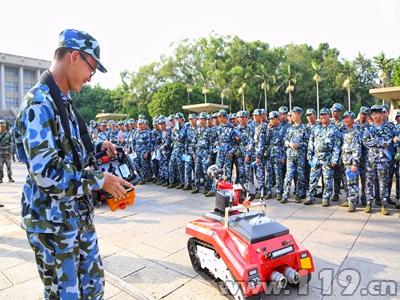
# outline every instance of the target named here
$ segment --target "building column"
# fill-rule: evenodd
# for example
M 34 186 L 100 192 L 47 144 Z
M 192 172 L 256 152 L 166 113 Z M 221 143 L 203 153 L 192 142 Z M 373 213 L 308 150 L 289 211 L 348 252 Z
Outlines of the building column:
M 24 78 L 23 67 L 20 67 L 19 70 L 19 86 L 18 84 L 19 90 L 19 104 L 18 102 L 17 107 L 18 109 L 23 100 L 24 96 Z
M 41 74 L 41 70 L 39 69 L 37 69 L 36 73 L 37 81 L 36 79 L 37 83 L 40 79 Z
M 4 64 L 1 64 L 0 67 L 0 110 L 4 110 L 3 111 L 6 109 L 5 88 L 5 69 Z

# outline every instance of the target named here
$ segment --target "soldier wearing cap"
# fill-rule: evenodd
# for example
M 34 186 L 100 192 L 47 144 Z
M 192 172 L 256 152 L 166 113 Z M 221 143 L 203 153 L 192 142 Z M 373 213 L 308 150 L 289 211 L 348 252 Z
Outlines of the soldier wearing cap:
M 282 200 L 283 188 L 283 183 L 284 179 L 283 174 L 283 167 L 285 163 L 286 158 L 284 146 L 284 139 L 286 131 L 285 125 L 280 123 L 280 114 L 276 111 L 271 111 L 268 116 L 270 123 L 265 134 L 258 144 L 262 145 L 267 145 L 267 152 L 266 157 L 268 157 L 267 162 L 267 173 L 268 175 L 266 181 L 266 191 L 272 191 L 274 186 L 272 176 L 275 180 L 276 194 L 276 198 L 278 201 Z
M 109 132 L 108 134 L 107 127 L 107 123 L 104 121 L 103 121 L 100 126 L 100 131 L 97 136 L 98 140 L 99 141 L 103 142 L 104 141 L 109 141 L 110 139 Z
M 240 111 L 236 114 L 239 120 L 239 124 L 237 128 L 240 136 L 240 140 L 239 144 L 237 157 L 238 165 L 237 167 L 239 175 L 239 182 L 243 184 L 248 183 L 254 184 L 254 180 L 253 175 L 251 168 L 252 157 L 253 151 L 253 143 L 254 131 L 253 127 L 249 125 L 248 120 L 249 115 L 247 111 Z
M 296 175 L 295 198 L 296 203 L 300 203 L 306 196 L 306 191 L 305 170 L 309 132 L 306 126 L 302 124 L 301 117 L 303 110 L 299 107 L 294 107 L 292 110 L 292 117 L 293 123 L 286 132 L 284 140 L 284 144 L 286 148 L 287 170 L 284 182 L 284 189 L 283 196 L 281 203 L 287 202 L 289 195 L 292 182 Z
M 6 122 L 3 118 L 0 121 L 0 183 L 3 183 L 4 172 L 3 170 L 4 164 L 6 165 L 8 178 L 9 182 L 14 182 L 14 181 L 12 177 L 11 162 L 12 150 L 12 143 L 13 145 L 12 137 L 10 133 L 11 132 L 7 130 Z M 0 207 L 3 207 L 2 203 L 1 205 L 0 203 Z
M 324 188 L 322 199 L 322 206 L 325 207 L 330 205 L 333 188 L 333 169 L 338 165 L 340 150 L 340 138 L 337 127 L 330 123 L 329 117 L 330 111 L 326 108 L 322 108 L 320 111 L 320 116 L 321 124 L 315 126 L 311 133 L 309 140 L 307 152 L 307 159 L 311 169 L 310 174 L 309 189 L 306 200 L 303 204 L 309 205 L 314 203 L 318 181 L 321 175 L 323 176 Z
M 396 201 L 396 208 L 399 208 L 400 210 L 400 167 L 399 162 L 396 158 L 395 160 L 394 167 L 394 172 L 396 179 L 396 197 L 395 195 Z M 395 122 L 396 130 L 399 134 L 400 132 L 400 111 L 398 110 L 395 117 Z M 396 148 L 396 153 L 400 153 L 400 148 L 398 145 Z
M 252 160 L 254 161 L 255 167 L 254 165 L 257 180 L 257 184 L 258 196 L 267 199 L 271 197 L 270 191 L 265 189 L 265 172 L 267 161 L 266 155 L 268 151 L 268 146 L 265 144 L 266 140 L 267 128 L 266 124 L 262 120 L 262 113 L 259 109 L 255 109 L 252 114 L 254 122 L 254 126 L 253 133 L 254 131 L 253 145 L 252 152 L 253 156 Z M 253 177 L 253 175 L 250 176 Z
M 18 157 L 28 167 L 28 174 L 22 194 L 22 227 L 26 230 L 28 240 L 34 252 L 39 273 L 44 286 L 44 299 L 104 299 L 104 271 L 99 252 L 96 233 L 93 223 L 93 202 L 91 196 L 91 191 L 102 189 L 117 198 L 126 194 L 126 187 L 134 188 L 131 184 L 109 173 L 87 169 L 89 154 L 89 140 L 86 135 L 81 137 L 78 122 L 83 121 L 72 103 L 70 91 L 79 92 L 83 85 L 91 80 L 96 71 L 107 72 L 100 62 L 100 48 L 98 42 L 90 35 L 82 31 L 67 29 L 60 34 L 58 47 L 49 70 L 43 73 L 41 80 L 27 93 L 16 120 L 15 133 Z M 106 140 L 96 144 L 96 150 L 105 150 L 110 155 L 116 155 L 115 146 Z M 60 110 L 54 109 L 56 103 L 60 104 Z M 63 125 L 71 131 L 66 134 Z
M 159 158 L 157 154 L 157 149 L 159 148 L 162 141 L 162 134 L 161 130 L 159 126 L 159 118 L 154 116 L 153 121 L 153 127 L 150 131 L 151 139 L 152 143 L 151 144 L 151 163 L 150 161 L 153 178 L 152 182 L 155 183 L 160 184 L 159 173 Z
M 211 187 L 211 183 L 210 179 L 207 174 L 207 168 L 211 165 L 212 159 L 211 153 L 213 145 L 212 130 L 211 128 L 207 126 L 207 121 L 208 117 L 206 112 L 201 112 L 199 115 L 199 125 L 196 129 L 196 135 L 195 156 L 194 154 L 195 165 L 194 188 L 192 194 L 199 193 L 200 189 L 200 180 L 203 179 L 204 181 L 204 188 L 205 186 L 204 194 L 206 194 L 210 191 Z
M 140 177 L 140 180 L 138 184 L 145 184 L 146 180 L 148 182 L 152 181 L 151 160 L 151 154 L 153 141 L 152 140 L 151 132 L 146 128 L 145 119 L 138 119 L 138 129 L 133 136 L 132 147 L 138 157 L 135 160 L 139 168 L 138 172 Z
M 167 118 L 161 115 L 158 119 L 158 126 L 161 132 L 161 140 L 160 144 L 157 149 L 160 153 L 159 170 L 159 180 L 161 185 L 165 187 L 169 185 L 169 175 L 168 168 L 171 151 L 171 146 L 172 142 L 171 137 L 171 129 L 167 127 L 166 122 L 167 124 Z
M 343 109 L 343 105 L 339 103 L 334 103 L 330 110 L 332 114 L 331 123 L 335 125 L 338 129 L 339 137 L 340 137 L 340 141 L 342 141 L 342 136 L 344 132 L 345 128 L 344 124 L 343 124 L 341 116 Z M 337 201 L 339 200 L 340 190 L 341 183 L 344 182 L 344 175 L 343 168 L 341 160 L 340 159 L 338 164 L 334 169 L 334 185 L 333 196 L 332 201 Z
M 187 128 L 184 123 L 185 119 L 182 113 L 179 112 L 175 114 L 175 125 L 171 132 L 172 148 L 168 171 L 169 175 L 169 183 L 168 188 L 173 188 L 182 189 L 184 186 L 184 182 L 185 172 L 184 163 L 181 156 L 185 153 L 185 146 L 187 138 Z
M 348 212 L 353 212 L 355 211 L 358 198 L 358 181 L 359 167 L 361 159 L 361 133 L 358 128 L 354 125 L 355 114 L 350 111 L 346 111 L 343 115 L 343 122 L 345 126 L 345 130 L 343 134 L 343 143 L 341 148 L 342 152 L 341 158 L 344 166 L 346 195 L 347 199 L 339 205 L 343 207 L 348 207 Z
M 387 205 L 389 197 L 389 185 L 391 185 L 391 181 L 389 181 L 389 170 L 394 153 L 394 143 L 398 143 L 399 140 L 397 132 L 385 121 L 382 111 L 382 106 L 378 105 L 373 105 L 370 110 L 374 124 L 368 127 L 368 129 L 364 131 L 362 139 L 363 143 L 367 149 L 366 177 L 367 193 L 367 204 L 365 208 L 365 212 L 370 213 L 372 209 L 372 205 L 376 196 L 374 192 L 376 188 L 375 179 L 378 179 L 379 193 L 379 199 L 381 202 L 381 211 L 383 215 L 388 215 Z
M 240 138 L 238 133 L 231 123 L 228 122 L 228 113 L 224 110 L 220 110 L 218 113 L 219 122 L 219 126 L 217 130 L 217 151 L 216 164 L 219 169 L 223 169 L 225 175 L 230 182 L 232 175 L 232 163 L 234 155 L 234 149 Z M 206 197 L 210 197 L 215 196 L 215 182 L 213 182 L 210 192 L 206 194 Z
M 196 152 L 195 150 L 197 142 L 197 118 L 196 114 L 192 113 L 189 116 L 189 123 L 187 127 L 187 138 L 185 146 L 185 153 L 190 157 L 189 161 L 185 161 L 185 184 L 183 190 L 191 190 L 194 183 L 193 173 L 195 168 L 195 158 Z

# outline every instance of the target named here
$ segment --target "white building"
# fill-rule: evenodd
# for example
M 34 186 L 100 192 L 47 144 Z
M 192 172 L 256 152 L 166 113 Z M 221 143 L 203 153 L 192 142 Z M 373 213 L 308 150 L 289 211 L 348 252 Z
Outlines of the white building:
M 10 119 L 14 119 L 16 113 L 26 92 L 39 80 L 40 74 L 50 66 L 50 61 L 39 59 L 26 57 L 3 53 L 0 52 L 0 118 Z

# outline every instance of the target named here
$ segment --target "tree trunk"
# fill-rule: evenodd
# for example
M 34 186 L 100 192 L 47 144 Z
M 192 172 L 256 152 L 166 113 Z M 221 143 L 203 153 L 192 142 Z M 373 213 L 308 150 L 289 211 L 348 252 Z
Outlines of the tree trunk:
M 317 119 L 319 119 L 319 112 L 320 108 L 318 107 L 320 107 L 319 98 L 319 89 L 318 80 L 316 80 L 317 96 Z

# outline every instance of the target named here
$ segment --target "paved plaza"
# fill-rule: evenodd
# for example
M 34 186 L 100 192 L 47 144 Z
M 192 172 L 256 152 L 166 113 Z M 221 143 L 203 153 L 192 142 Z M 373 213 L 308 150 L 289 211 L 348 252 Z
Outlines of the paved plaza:
M 201 194 L 193 195 L 186 191 L 165 188 L 152 184 L 137 187 L 137 196 L 135 205 L 113 213 L 106 205 L 96 209 L 95 223 L 99 238 L 100 250 L 106 272 L 106 299 L 226 299 L 215 286 L 210 284 L 193 271 L 186 249 L 185 225 L 190 221 L 213 209 L 214 198 L 206 198 Z M 309 249 L 313 256 L 316 269 L 306 295 L 298 295 L 297 289 L 288 289 L 285 295 L 274 296 L 268 295 L 265 299 L 341 299 L 345 298 L 358 299 L 400 299 L 400 219 L 397 210 L 390 208 L 391 215 L 386 217 L 380 214 L 377 207 L 370 215 L 360 210 L 351 214 L 336 204 L 327 208 L 316 205 L 309 207 L 292 202 L 281 204 L 275 200 L 267 200 L 269 216 L 287 226 L 296 239 Z M 20 227 L 20 202 L 21 190 L 26 174 L 25 165 L 13 164 L 16 183 L 5 183 L 0 185 L 0 202 L 6 205 L 0 209 L 0 299 L 42 299 L 42 285 L 37 272 L 33 254 L 27 242 L 25 233 Z

